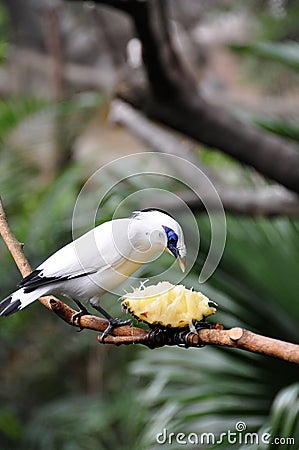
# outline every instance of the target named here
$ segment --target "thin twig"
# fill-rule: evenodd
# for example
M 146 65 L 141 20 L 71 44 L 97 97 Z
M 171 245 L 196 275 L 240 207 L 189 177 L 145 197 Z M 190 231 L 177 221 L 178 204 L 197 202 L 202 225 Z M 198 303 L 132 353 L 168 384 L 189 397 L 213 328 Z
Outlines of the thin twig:
M 213 345 L 231 347 L 237 348 L 264 355 L 270 356 L 294 363 L 299 364 L 299 345 L 294 344 L 262 336 L 240 328 L 233 328 L 228 330 L 224 330 L 222 324 L 216 324 L 207 329 L 199 329 L 198 333 L 190 333 L 188 329 L 181 332 L 174 329 L 170 329 L 150 332 L 139 327 L 123 326 L 112 330 L 111 335 L 106 336 L 105 343 L 117 345 L 126 344 L 142 344 L 151 348 L 155 348 L 167 345 L 178 345 L 188 347 L 200 347 L 204 345 Z M 83 315 L 74 325 L 72 322 L 72 316 L 77 312 L 58 299 L 52 296 L 47 296 L 38 299 L 44 306 L 55 313 L 62 319 L 69 324 L 73 326 L 78 326 L 100 332 L 104 332 L 108 324 L 107 320 L 91 315 Z M 25 276 L 31 272 L 31 268 L 27 260 L 23 251 L 23 245 L 15 237 L 9 226 L 2 202 L 0 197 L 0 233 L 16 263 L 22 275 Z M 101 335 L 98 339 L 100 343 L 103 343 Z
M 46 49 L 51 57 L 52 67 L 52 83 L 53 99 L 58 101 L 64 98 L 65 92 L 64 67 L 64 62 L 62 45 L 60 33 L 59 22 L 60 5 L 57 4 L 53 6 L 47 6 L 41 10 L 43 21 L 43 29 L 45 40 Z

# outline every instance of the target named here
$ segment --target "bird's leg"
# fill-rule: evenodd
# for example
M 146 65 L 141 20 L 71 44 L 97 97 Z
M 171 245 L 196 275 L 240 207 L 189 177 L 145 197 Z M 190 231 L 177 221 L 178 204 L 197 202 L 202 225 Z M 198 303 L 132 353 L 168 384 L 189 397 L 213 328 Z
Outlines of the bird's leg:
M 79 310 L 79 311 L 74 314 L 73 315 L 71 319 L 72 324 L 75 325 L 75 320 L 83 316 L 84 315 L 90 315 L 89 311 L 86 308 L 80 301 L 73 299 L 72 299 L 80 309 Z M 83 330 L 84 329 L 80 326 L 79 332 Z
M 112 317 L 107 311 L 103 309 L 100 305 L 96 304 L 91 300 L 90 301 L 91 306 L 103 315 L 109 322 L 109 324 L 105 330 L 102 334 L 102 342 L 105 342 L 104 341 L 107 336 L 113 329 L 121 326 L 125 326 L 133 324 L 131 319 L 127 320 L 124 320 L 117 318 Z

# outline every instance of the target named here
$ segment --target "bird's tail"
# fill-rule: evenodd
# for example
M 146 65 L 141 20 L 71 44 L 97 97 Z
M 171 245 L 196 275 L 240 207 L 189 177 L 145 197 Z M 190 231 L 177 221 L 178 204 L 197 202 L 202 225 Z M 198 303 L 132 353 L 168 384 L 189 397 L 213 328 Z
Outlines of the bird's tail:
M 10 295 L 0 302 L 0 316 L 8 316 L 15 313 L 24 308 L 33 302 L 38 298 L 44 294 L 45 290 L 42 288 L 36 289 L 29 293 L 25 293 L 23 287 Z

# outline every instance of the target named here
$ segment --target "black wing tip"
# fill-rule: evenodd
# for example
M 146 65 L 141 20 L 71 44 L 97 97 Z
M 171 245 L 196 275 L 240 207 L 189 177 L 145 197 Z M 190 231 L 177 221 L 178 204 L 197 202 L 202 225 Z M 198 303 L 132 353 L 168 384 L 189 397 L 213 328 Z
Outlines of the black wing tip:
M 28 275 L 22 279 L 18 285 L 18 287 L 22 287 L 28 284 L 30 284 L 31 281 L 35 281 L 38 277 L 40 273 L 43 270 L 39 269 L 35 269 Z
M 9 316 L 17 312 L 21 309 L 21 301 L 18 299 L 11 302 L 1 311 L 0 316 Z M 11 301 L 12 297 L 9 297 L 3 301 L 10 299 L 9 301 Z
M 97 271 L 92 271 L 80 273 L 76 275 L 58 276 L 50 276 L 46 277 L 42 275 L 43 269 L 36 269 L 30 274 L 21 281 L 18 286 L 22 288 L 25 295 L 32 292 L 39 287 L 47 285 L 51 285 L 52 283 L 64 281 L 71 279 L 79 278 L 96 272 Z
M 24 295 L 25 294 L 33 292 L 36 288 L 37 288 L 56 281 L 64 278 L 58 276 L 44 277 L 42 274 L 43 270 L 41 269 L 36 269 L 24 278 L 21 281 L 18 285 L 18 287 L 23 288 Z

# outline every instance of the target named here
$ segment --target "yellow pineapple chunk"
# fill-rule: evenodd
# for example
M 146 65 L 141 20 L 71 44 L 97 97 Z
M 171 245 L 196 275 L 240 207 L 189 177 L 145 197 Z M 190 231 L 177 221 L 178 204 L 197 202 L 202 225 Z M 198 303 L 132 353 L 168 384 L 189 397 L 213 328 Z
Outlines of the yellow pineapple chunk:
M 157 284 L 146 287 L 142 285 L 130 293 L 126 293 L 122 298 L 123 300 L 122 305 L 123 309 L 127 309 L 135 318 L 152 325 L 160 325 L 165 327 L 178 328 L 191 327 L 194 322 L 199 321 L 210 315 L 215 313 L 217 304 L 211 301 L 204 294 L 188 289 L 182 285 L 174 285 L 165 281 Z

